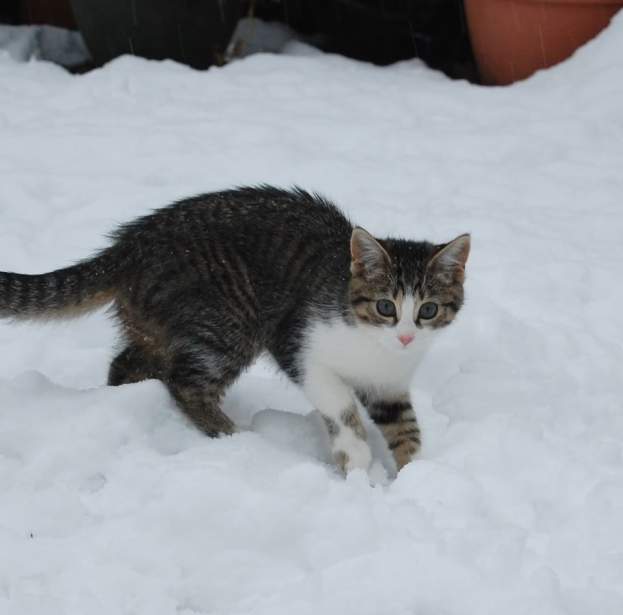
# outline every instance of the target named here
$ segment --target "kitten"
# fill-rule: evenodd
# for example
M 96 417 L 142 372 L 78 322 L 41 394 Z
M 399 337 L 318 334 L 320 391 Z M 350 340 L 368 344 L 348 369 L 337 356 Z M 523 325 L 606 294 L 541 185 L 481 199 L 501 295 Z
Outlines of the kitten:
M 332 203 L 299 189 L 288 191 L 265 186 L 206 194 L 178 202 L 125 225 L 114 234 L 112 246 L 73 266 L 40 275 L 0 273 L 0 317 L 24 319 L 73 317 L 110 303 L 120 324 L 125 345 L 110 366 L 108 381 L 111 386 L 154 378 L 164 381 L 175 401 L 197 427 L 209 436 L 234 433 L 236 427 L 220 408 L 222 394 L 262 351 L 267 351 L 290 378 L 299 385 L 324 418 L 336 463 L 343 471 L 370 466 L 371 456 L 356 399 L 364 406 L 385 437 L 399 470 L 410 461 L 420 446 L 420 433 L 409 396 L 409 384 L 415 367 L 433 332 L 453 321 L 463 302 L 464 269 L 470 246 L 469 234 L 442 245 L 398 239 L 378 240 L 360 227 L 354 227 Z

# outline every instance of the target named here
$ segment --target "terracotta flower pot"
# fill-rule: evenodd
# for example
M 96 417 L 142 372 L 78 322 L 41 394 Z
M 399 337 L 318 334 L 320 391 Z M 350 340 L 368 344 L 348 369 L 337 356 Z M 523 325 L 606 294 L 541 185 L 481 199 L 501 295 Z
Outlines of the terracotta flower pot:
M 577 48 L 592 38 L 609 24 L 611 17 L 623 6 L 623 0 L 465 0 L 465 6 L 472 44 L 483 83 L 503 85 L 526 78 L 539 69 L 554 65 L 569 57 Z

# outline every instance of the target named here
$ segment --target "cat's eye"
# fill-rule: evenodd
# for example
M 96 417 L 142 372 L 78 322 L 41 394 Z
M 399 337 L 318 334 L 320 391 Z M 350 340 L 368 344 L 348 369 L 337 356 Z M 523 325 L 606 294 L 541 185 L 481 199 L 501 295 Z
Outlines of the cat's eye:
M 376 302 L 376 309 L 378 313 L 382 316 L 387 317 L 391 317 L 396 315 L 396 309 L 395 304 L 390 300 L 386 299 L 382 299 Z
M 438 310 L 438 305 L 433 302 L 426 302 L 421 305 L 419 312 L 419 317 L 425 319 L 430 319 L 434 318 L 437 314 Z

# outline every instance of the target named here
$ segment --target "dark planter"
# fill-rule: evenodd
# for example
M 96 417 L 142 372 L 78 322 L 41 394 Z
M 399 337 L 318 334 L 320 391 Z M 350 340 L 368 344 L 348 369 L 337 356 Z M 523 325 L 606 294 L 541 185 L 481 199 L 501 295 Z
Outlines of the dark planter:
M 21 2 L 16 2 L 20 7 L 20 19 L 22 24 L 43 24 L 55 26 L 67 29 L 75 29 L 76 25 L 71 6 L 70 0 L 21 0 Z
M 432 67 L 443 71 L 451 77 L 468 78 L 475 77 L 475 68 L 463 8 L 463 0 L 279 0 L 258 0 L 255 13 L 263 19 L 285 21 L 295 30 L 315 37 L 317 44 L 327 51 L 383 65 L 410 58 L 417 57 Z
M 123 54 L 130 54 L 152 59 L 172 59 L 200 69 L 222 62 L 224 52 L 240 15 L 240 0 L 71 0 L 78 26 L 96 64 L 101 65 Z

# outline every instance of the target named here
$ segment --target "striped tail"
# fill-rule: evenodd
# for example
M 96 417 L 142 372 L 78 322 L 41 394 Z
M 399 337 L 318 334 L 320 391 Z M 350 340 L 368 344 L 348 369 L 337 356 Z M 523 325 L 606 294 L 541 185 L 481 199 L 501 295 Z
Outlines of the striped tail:
M 32 275 L 4 272 L 0 272 L 0 318 L 39 319 L 74 318 L 108 303 L 114 299 L 115 291 L 117 262 L 111 251 L 107 250 L 94 258 L 80 262 L 76 265 L 40 275 Z

